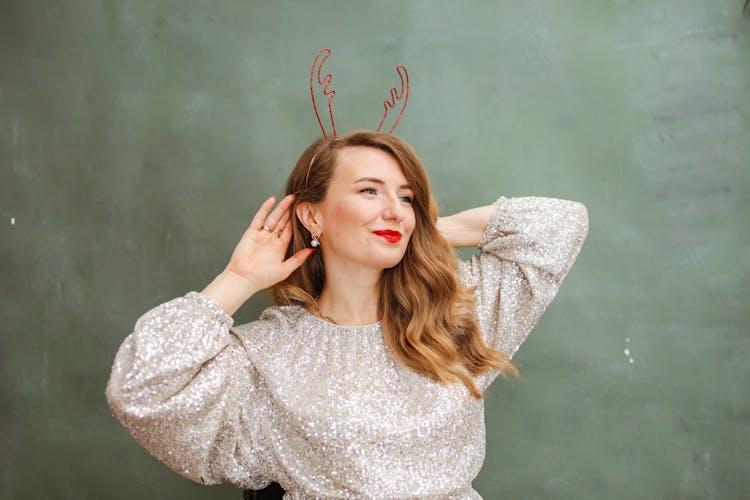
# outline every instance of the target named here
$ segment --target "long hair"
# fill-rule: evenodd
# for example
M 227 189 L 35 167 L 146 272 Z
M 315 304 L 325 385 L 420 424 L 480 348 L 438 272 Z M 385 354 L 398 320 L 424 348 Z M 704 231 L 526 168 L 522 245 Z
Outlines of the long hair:
M 285 194 L 295 193 L 292 215 L 301 202 L 317 203 L 323 201 L 336 166 L 338 151 L 348 147 L 369 147 L 379 149 L 392 155 L 400 165 L 414 195 L 415 227 L 402 260 L 396 266 L 384 270 L 379 281 L 378 314 L 381 319 L 381 331 L 387 348 L 406 366 L 441 383 L 462 382 L 474 398 L 482 398 L 473 378 L 495 368 L 505 377 L 510 373 L 517 375 L 517 371 L 505 354 L 486 345 L 482 338 L 476 317 L 476 307 L 473 290 L 462 286 L 457 279 L 457 254 L 436 227 L 438 208 L 431 194 L 425 169 L 413 149 L 404 141 L 391 134 L 368 131 L 358 131 L 339 137 L 316 140 L 303 152 L 286 183 Z M 305 307 L 314 305 L 325 284 L 325 271 L 321 253 L 317 251 L 285 280 L 273 287 L 274 300 L 280 304 L 300 304 Z M 297 217 L 293 215 L 293 237 L 287 253 L 287 258 L 306 247 L 312 236 Z

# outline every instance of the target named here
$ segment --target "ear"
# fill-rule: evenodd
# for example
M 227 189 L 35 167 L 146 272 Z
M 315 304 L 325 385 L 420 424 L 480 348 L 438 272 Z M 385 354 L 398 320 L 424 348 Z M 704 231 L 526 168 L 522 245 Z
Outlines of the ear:
M 310 232 L 323 233 L 323 220 L 322 215 L 316 204 L 308 202 L 303 202 L 298 204 L 295 211 L 297 217 L 300 221 L 308 230 Z

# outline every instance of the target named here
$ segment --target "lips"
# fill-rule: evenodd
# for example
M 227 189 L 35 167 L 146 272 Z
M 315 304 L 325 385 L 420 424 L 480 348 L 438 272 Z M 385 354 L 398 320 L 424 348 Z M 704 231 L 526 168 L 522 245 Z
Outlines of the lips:
M 395 243 L 399 242 L 402 236 L 400 232 L 396 231 L 388 230 L 383 230 L 379 231 L 374 231 L 372 233 L 385 239 L 391 243 Z

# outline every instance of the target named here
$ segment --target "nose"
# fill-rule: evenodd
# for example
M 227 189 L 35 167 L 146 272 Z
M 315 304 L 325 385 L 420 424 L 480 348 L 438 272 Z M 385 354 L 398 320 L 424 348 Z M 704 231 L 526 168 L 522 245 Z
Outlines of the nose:
M 386 197 L 386 200 L 382 215 L 385 220 L 394 220 L 400 222 L 404 217 L 405 212 L 405 208 L 402 204 L 399 198 L 397 197 Z

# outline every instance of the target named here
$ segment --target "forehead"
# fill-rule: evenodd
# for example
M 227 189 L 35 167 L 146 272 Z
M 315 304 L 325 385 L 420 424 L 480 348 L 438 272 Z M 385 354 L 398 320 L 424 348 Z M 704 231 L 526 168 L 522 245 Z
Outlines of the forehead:
M 407 183 L 402 168 L 394 156 L 387 152 L 376 148 L 361 146 L 343 148 L 338 151 L 335 171 L 331 182 L 352 182 L 363 177 L 375 177 L 387 182 L 394 182 L 402 185 Z

